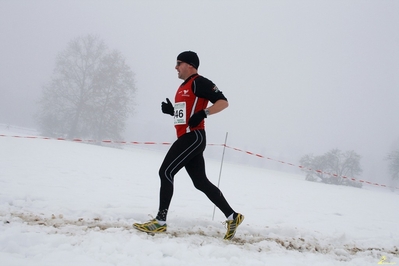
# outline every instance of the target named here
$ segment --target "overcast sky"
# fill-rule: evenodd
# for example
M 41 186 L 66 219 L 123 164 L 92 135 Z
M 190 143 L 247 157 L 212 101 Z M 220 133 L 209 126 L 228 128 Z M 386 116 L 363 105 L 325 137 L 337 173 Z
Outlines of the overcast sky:
M 223 143 L 226 132 L 229 132 L 229 144 L 268 156 L 280 157 L 296 163 L 301 155 L 308 153 L 319 155 L 335 148 L 345 151 L 354 150 L 361 155 L 365 178 L 370 179 L 387 175 L 386 164 L 383 158 L 399 140 L 399 0 L 289 1 L 245 0 L 207 1 L 183 1 L 179 0 L 161 1 L 112 1 L 0 0 L 0 123 L 30 127 L 36 127 L 32 116 L 43 85 L 50 81 L 57 54 L 65 49 L 72 39 L 89 34 L 98 35 L 110 48 L 121 52 L 134 73 L 138 90 L 136 113 L 130 120 L 126 140 L 173 141 L 175 134 L 171 118 L 160 113 L 160 104 L 166 97 L 173 98 L 180 83 L 174 68 L 177 54 L 185 50 L 192 50 L 198 53 L 201 62 L 199 73 L 211 79 L 228 98 L 231 106 L 223 112 L 207 119 L 208 142 Z

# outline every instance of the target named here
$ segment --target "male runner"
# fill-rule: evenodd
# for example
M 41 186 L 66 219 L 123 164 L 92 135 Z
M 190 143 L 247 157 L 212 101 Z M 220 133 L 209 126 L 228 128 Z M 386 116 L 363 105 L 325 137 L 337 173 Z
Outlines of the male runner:
M 150 233 L 165 232 L 167 227 L 166 222 L 169 207 L 173 194 L 174 185 L 173 184 L 175 175 L 180 169 L 184 167 L 192 180 L 195 187 L 202 192 L 223 212 L 227 219 L 226 223 L 227 229 L 224 239 L 229 240 L 234 237 L 237 227 L 242 223 L 244 216 L 234 211 L 230 206 L 219 189 L 213 184 L 208 179 L 205 172 L 205 166 L 203 154 L 206 146 L 206 139 L 204 118 L 217 113 L 228 107 L 228 102 L 222 92 L 218 90 L 214 83 L 206 78 L 198 74 L 199 59 L 196 53 L 191 51 L 186 51 L 179 54 L 177 58 L 177 63 L 175 68 L 178 73 L 178 77 L 184 81 L 178 89 L 175 97 L 174 106 L 168 98 L 162 104 L 162 112 L 169 115 L 174 116 L 174 122 L 177 134 L 177 139 L 172 145 L 165 157 L 159 171 L 159 175 L 161 180 L 159 210 L 156 218 L 143 224 L 135 223 L 134 226 L 138 230 Z M 213 103 L 208 108 L 208 102 Z

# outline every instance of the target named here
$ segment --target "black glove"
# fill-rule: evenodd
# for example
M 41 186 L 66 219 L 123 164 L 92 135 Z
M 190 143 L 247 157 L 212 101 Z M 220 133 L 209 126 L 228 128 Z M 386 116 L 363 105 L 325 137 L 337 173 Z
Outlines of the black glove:
M 172 104 L 168 98 L 166 98 L 166 101 L 168 102 L 162 102 L 162 106 L 161 108 L 163 113 L 168 114 L 172 116 L 174 116 L 174 108 Z
M 192 128 L 198 126 L 204 118 L 207 118 L 207 116 L 205 112 L 205 110 L 202 110 L 198 112 L 193 114 L 189 120 L 188 125 Z

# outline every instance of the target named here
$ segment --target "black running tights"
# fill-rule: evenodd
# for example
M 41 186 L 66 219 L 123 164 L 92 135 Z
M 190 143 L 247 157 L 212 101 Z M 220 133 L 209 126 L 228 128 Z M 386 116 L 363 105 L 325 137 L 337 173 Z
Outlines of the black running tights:
M 181 168 L 185 167 L 195 187 L 196 188 L 206 194 L 206 195 L 224 214 L 227 217 L 234 212 L 224 197 L 221 191 L 213 184 L 207 178 L 205 170 L 205 164 L 203 155 L 206 145 L 206 135 L 204 130 L 195 130 L 182 136 L 175 141 L 167 153 L 161 166 L 159 172 L 161 182 L 159 211 L 157 217 L 157 219 L 166 221 L 167 212 L 173 195 L 174 185 L 174 176 Z

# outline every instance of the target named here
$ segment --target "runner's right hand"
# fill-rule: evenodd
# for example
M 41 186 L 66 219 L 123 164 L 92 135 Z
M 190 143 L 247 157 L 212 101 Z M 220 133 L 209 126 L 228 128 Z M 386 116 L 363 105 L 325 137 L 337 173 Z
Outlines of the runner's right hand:
M 172 116 L 174 116 L 174 108 L 172 104 L 168 98 L 166 98 L 166 101 L 168 102 L 162 102 L 162 112 L 166 114 L 168 114 Z

